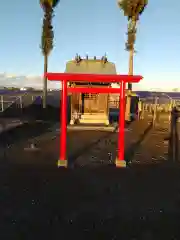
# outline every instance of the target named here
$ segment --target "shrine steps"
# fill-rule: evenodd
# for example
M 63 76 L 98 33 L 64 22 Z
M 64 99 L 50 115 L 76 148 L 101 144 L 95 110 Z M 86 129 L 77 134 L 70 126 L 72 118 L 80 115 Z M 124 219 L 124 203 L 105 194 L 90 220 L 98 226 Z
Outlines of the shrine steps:
M 117 128 L 115 125 L 110 125 L 106 126 L 105 124 L 86 124 L 78 123 L 80 124 L 68 125 L 67 128 L 69 130 L 77 130 L 84 131 L 82 130 L 96 131 L 100 131 L 115 132 Z
M 109 117 L 107 115 L 103 114 L 82 114 L 79 120 L 79 123 L 82 124 L 100 124 L 109 125 Z

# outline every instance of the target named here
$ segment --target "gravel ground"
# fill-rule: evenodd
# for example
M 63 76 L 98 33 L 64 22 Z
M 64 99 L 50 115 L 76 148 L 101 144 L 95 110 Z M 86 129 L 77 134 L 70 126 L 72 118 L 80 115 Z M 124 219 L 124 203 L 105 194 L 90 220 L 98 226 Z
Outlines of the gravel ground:
M 108 155 L 115 146 L 117 134 L 104 132 L 79 132 L 69 133 L 68 142 L 72 152 L 76 155 L 76 161 L 84 166 L 73 169 L 57 169 L 55 163 L 58 151 L 58 141 L 51 132 L 52 139 L 47 141 L 47 139 L 38 144 L 42 151 L 32 152 L 22 151 L 27 144 L 28 140 L 21 141 L 14 147 L 10 148 L 3 159 L 5 163 L 0 166 L 0 239 L 6 240 L 13 239 L 72 239 L 72 237 L 76 239 L 154 239 L 180 239 L 179 225 L 180 215 L 180 169 L 178 165 L 167 165 L 165 160 L 159 162 L 159 164 L 155 164 L 151 157 L 157 153 L 162 156 L 162 153 L 157 146 L 158 142 L 154 139 L 163 139 L 161 134 L 153 135 L 154 133 L 146 122 L 141 121 L 139 124 L 130 126 L 126 134 L 126 140 L 127 144 L 126 151 L 129 158 L 135 157 L 137 160 L 137 151 L 142 154 L 141 161 L 144 159 L 149 159 L 149 164 L 140 164 L 134 161 L 130 168 L 122 169 L 118 169 L 102 164 L 95 164 L 93 168 L 89 167 L 91 161 L 89 158 L 95 153 L 100 159 L 110 161 L 112 156 Z M 130 151 L 130 144 L 134 150 Z M 143 126 L 147 136 L 144 135 Z M 68 152 L 69 157 L 72 154 Z
M 180 181 L 179 167 L 168 169 L 164 166 L 154 165 L 153 166 L 139 167 L 131 169 L 121 170 L 109 167 L 102 167 L 91 169 L 85 169 L 81 168 L 73 171 L 47 167 L 41 168 L 33 166 L 19 166 L 1 174 L 0 216 L 1 228 L 0 235 L 2 239 L 71 239 L 72 237 L 84 239 L 179 239 L 179 227 Z
M 169 143 L 167 139 L 168 139 L 169 134 L 168 125 L 163 126 L 165 127 L 157 127 L 154 129 L 152 128 L 145 140 L 144 140 L 136 151 L 134 156 L 132 162 L 138 164 L 136 163 L 143 164 L 149 164 L 153 163 L 156 164 L 160 162 L 167 162 L 169 159 L 169 154 L 168 150 Z

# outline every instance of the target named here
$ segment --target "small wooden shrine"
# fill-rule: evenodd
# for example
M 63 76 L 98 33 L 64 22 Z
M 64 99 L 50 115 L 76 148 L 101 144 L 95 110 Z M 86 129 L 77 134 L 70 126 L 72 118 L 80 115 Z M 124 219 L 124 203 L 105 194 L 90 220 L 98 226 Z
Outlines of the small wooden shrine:
M 71 117 L 70 124 L 72 125 L 76 123 L 89 124 L 102 124 L 109 125 L 109 103 L 108 105 L 109 94 L 101 94 L 73 93 L 71 96 Z M 102 74 L 116 74 L 115 64 L 108 62 L 106 55 L 100 59 L 92 58 L 94 59 L 89 59 L 87 55 L 85 59 L 83 59 L 78 55 L 77 55 L 74 60 L 67 62 L 65 73 L 79 73 Z M 106 87 L 111 84 L 101 82 L 97 83 L 79 82 L 70 82 L 69 85 L 75 87 L 89 86 L 92 87 Z

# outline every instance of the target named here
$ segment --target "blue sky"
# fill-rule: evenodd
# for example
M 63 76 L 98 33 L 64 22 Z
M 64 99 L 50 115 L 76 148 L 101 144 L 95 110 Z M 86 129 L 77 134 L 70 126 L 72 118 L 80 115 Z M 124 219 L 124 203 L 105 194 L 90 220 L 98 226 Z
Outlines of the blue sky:
M 55 10 L 54 27 L 55 36 L 54 49 L 49 59 L 49 71 L 64 71 L 66 61 L 70 60 L 78 53 L 83 56 L 87 53 L 91 56 L 102 56 L 106 51 L 109 60 L 115 63 L 117 67 L 117 72 L 122 73 L 127 73 L 128 69 L 128 52 L 124 51 L 125 46 L 127 26 L 127 20 L 117 6 L 116 0 L 93 0 L 89 1 L 85 0 L 62 0 Z M 180 23 L 179 18 L 180 0 L 171 1 L 165 0 L 149 0 L 149 4 L 141 18 L 138 27 L 136 46 L 137 53 L 134 59 L 134 73 L 143 75 L 144 79 L 142 83 L 138 84 L 137 88 L 152 89 L 150 88 L 170 89 L 180 87 Z M 43 68 L 43 58 L 39 47 L 40 43 L 43 12 L 37 0 L 32 0 L 28 1 L 22 0 L 14 1 L 2 1 L 0 11 L 0 25 L 1 33 L 0 46 L 1 50 L 0 65 L 0 73 L 28 76 L 42 76 Z M 33 77 L 32 83 L 35 84 L 35 77 Z M 29 83 L 30 85 L 32 80 L 28 78 Z

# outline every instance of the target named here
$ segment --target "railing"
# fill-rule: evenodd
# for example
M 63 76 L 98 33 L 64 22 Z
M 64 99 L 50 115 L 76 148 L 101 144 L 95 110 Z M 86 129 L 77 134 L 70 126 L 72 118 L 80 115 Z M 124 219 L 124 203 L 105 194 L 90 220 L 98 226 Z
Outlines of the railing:
M 3 112 L 7 109 L 11 107 L 14 103 L 18 102 L 18 99 L 21 103 L 20 97 L 18 96 L 16 96 L 14 100 L 11 100 L 11 98 L 9 98 L 13 96 L 8 96 L 10 97 L 8 98 L 9 97 L 5 95 L 1 95 L 0 99 L 1 97 L 1 105 L 0 112 Z
M 24 94 L 20 96 L 10 95 L 1 95 L 0 98 L 0 111 L 1 113 L 8 109 L 9 108 L 14 104 L 17 104 L 21 109 L 25 107 L 27 105 L 28 105 L 32 104 L 37 97 L 37 96 L 31 94 L 33 93 L 26 92 Z M 11 99 L 14 98 L 13 100 Z M 27 100 L 27 104 L 26 102 Z M 38 95 L 39 97 L 39 94 Z

